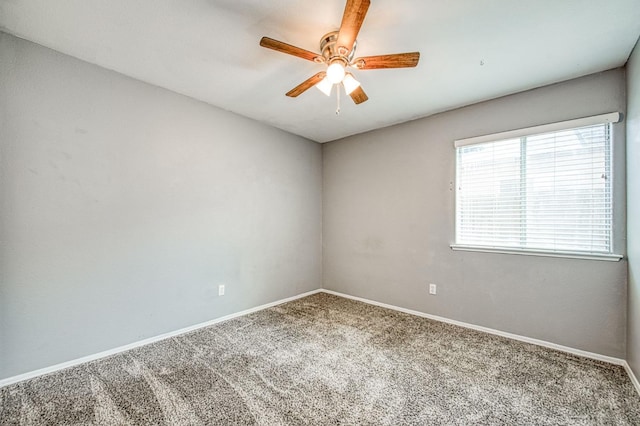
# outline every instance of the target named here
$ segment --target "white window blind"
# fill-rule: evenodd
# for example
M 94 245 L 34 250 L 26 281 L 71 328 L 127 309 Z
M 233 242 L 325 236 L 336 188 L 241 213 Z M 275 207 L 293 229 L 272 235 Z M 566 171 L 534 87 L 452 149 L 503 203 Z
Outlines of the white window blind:
M 611 164 L 612 152 L 610 123 L 605 123 L 519 136 L 501 140 L 457 144 L 456 244 L 501 249 L 600 254 L 612 254 L 612 193 Z

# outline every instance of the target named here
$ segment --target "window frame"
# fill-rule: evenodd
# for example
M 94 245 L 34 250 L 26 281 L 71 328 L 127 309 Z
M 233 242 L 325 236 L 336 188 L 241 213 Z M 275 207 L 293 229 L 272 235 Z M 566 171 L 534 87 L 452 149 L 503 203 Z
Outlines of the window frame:
M 454 243 L 450 245 L 453 250 L 538 256 L 597 260 L 618 261 L 625 256 L 615 253 L 619 252 L 616 235 L 617 228 L 616 223 L 620 218 L 616 210 L 617 190 L 616 185 L 617 175 L 616 171 L 615 138 L 614 124 L 621 121 L 622 115 L 617 112 L 558 122 L 497 133 L 456 140 L 454 142 L 455 173 L 454 216 Z M 501 247 L 489 245 L 463 244 L 457 242 L 458 234 L 458 209 L 459 205 L 458 174 L 458 148 L 465 146 L 519 138 L 560 131 L 600 124 L 610 124 L 609 133 L 610 154 L 611 198 L 612 202 L 611 253 L 592 253 L 588 252 L 509 247 Z

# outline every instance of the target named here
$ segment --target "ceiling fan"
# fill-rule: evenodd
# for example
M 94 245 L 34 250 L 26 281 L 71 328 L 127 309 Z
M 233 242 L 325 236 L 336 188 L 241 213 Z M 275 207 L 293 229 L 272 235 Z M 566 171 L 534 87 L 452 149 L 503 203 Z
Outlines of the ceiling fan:
M 285 94 L 290 97 L 297 97 L 313 86 L 315 86 L 329 97 L 334 85 L 342 85 L 347 93 L 357 105 L 366 101 L 368 97 L 352 73 L 347 71 L 347 67 L 352 67 L 359 70 L 414 67 L 418 64 L 420 53 L 414 52 L 361 57 L 354 59 L 357 43 L 356 38 L 361 27 L 370 4 L 370 0 L 347 0 L 344 11 L 341 25 L 338 31 L 332 31 L 323 36 L 320 41 L 321 55 L 268 37 L 261 37 L 260 46 L 326 65 L 326 71 L 320 71 Z M 338 86 L 338 109 L 335 113 L 339 113 L 339 95 L 340 91 Z

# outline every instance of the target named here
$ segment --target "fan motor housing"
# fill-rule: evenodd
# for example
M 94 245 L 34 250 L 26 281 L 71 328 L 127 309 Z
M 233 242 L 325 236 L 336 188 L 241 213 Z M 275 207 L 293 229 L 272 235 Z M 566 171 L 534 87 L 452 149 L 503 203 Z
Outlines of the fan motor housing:
M 323 36 L 320 41 L 320 48 L 323 57 L 326 63 L 331 63 L 337 60 L 341 60 L 345 66 L 349 65 L 355 53 L 357 41 L 354 41 L 353 47 L 350 52 L 347 51 L 345 55 L 340 50 L 337 45 L 338 31 L 332 31 Z

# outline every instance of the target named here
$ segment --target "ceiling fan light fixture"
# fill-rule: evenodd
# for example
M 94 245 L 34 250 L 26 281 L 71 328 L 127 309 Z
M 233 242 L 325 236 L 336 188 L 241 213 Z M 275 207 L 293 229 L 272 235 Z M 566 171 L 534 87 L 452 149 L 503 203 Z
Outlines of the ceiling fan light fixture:
M 317 88 L 327 96 L 330 96 L 334 84 L 329 81 L 328 77 L 326 77 L 319 82 L 314 86 Z
M 342 82 L 345 76 L 345 67 L 341 61 L 333 61 L 328 67 L 326 72 L 328 81 L 333 84 L 337 84 Z
M 369 99 L 359 82 L 351 74 L 346 71 L 348 67 L 365 70 L 403 68 L 416 67 L 420 57 L 420 52 L 411 52 L 369 56 L 354 59 L 357 45 L 357 37 L 369 8 L 371 0 L 345 0 L 346 2 L 339 29 L 327 33 L 320 40 L 320 54 L 280 41 L 267 37 L 261 37 L 260 46 L 279 52 L 317 63 L 325 64 L 325 69 L 310 77 L 289 91 L 284 95 L 295 98 L 314 86 L 330 97 L 334 85 L 341 84 L 347 94 L 357 106 Z M 339 108 L 340 93 L 342 89 L 337 88 L 338 112 Z
M 361 85 L 361 83 L 355 79 L 353 75 L 351 73 L 347 73 L 344 78 L 342 82 L 346 94 L 349 95 L 356 89 Z

